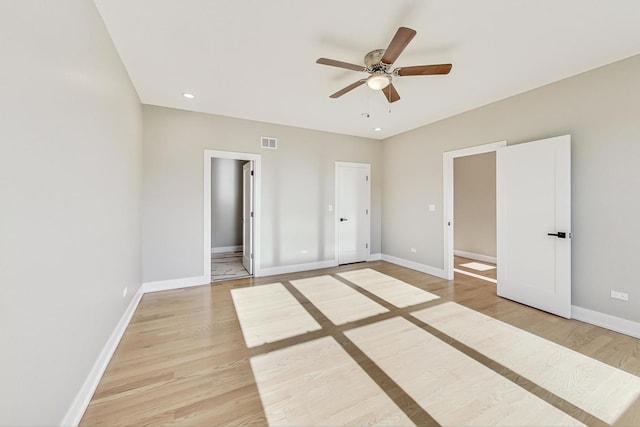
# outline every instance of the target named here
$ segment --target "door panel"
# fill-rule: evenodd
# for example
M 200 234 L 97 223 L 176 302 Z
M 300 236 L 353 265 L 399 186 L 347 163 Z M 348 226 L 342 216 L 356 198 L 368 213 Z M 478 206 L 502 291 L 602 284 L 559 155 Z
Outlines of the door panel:
M 565 317 L 571 318 L 571 228 L 570 135 L 503 147 L 497 151 L 497 221 L 498 295 Z M 548 235 L 558 232 L 566 232 L 566 239 Z
M 253 162 L 249 161 L 243 165 L 243 255 L 242 259 L 243 265 L 249 274 L 253 274 L 253 261 L 252 257 L 253 251 L 253 215 L 253 177 L 252 173 L 253 169 Z
M 369 209 L 369 197 L 370 191 L 369 178 L 370 165 L 337 163 L 336 167 L 337 189 L 337 225 L 338 252 L 337 256 L 339 264 L 366 261 L 369 251 L 368 245 L 370 232 Z

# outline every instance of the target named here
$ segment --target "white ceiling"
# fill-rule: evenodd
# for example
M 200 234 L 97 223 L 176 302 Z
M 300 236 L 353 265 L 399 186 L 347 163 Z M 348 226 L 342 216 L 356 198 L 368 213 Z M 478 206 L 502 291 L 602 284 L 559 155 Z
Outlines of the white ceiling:
M 283 0 L 94 0 L 101 14 L 143 103 L 379 139 L 384 138 L 640 53 L 640 0 L 325 0 L 321 1 Z M 452 63 L 454 67 L 448 76 L 396 77 L 393 82 L 402 99 L 390 106 L 383 95 L 363 85 L 337 100 L 328 96 L 367 74 L 315 64 L 316 58 L 324 57 L 362 65 L 364 55 L 372 49 L 386 48 L 399 26 L 413 27 L 418 33 L 393 66 Z M 182 97 L 182 92 L 193 92 L 197 98 L 191 101 Z M 382 132 L 372 131 L 377 126 L 384 128 Z

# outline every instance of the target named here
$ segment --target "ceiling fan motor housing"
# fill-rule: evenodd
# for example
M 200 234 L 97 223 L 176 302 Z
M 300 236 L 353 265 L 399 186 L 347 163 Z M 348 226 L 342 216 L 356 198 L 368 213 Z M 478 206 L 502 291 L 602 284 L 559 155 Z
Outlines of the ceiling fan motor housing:
M 365 55 L 364 59 L 365 67 L 372 72 L 376 72 L 380 71 L 387 72 L 388 65 L 381 62 L 381 60 L 385 52 L 385 49 L 378 49 L 370 52 Z

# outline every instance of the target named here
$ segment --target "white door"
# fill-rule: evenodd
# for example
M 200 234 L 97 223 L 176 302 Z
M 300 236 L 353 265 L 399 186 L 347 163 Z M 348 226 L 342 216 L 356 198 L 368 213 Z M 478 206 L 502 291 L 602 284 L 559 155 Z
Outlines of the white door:
M 243 165 L 243 258 L 242 256 L 243 265 L 249 274 L 253 274 L 253 204 L 253 162 L 249 161 Z
M 370 230 L 370 183 L 369 179 L 370 173 L 370 164 L 364 164 L 340 162 L 336 162 L 336 216 L 337 238 L 337 256 L 339 264 L 345 264 L 366 261 L 370 252 L 369 244 Z
M 505 147 L 497 150 L 497 223 L 498 295 L 567 318 L 571 318 L 571 182 L 570 178 L 571 162 L 571 142 L 570 135 L 558 137 Z

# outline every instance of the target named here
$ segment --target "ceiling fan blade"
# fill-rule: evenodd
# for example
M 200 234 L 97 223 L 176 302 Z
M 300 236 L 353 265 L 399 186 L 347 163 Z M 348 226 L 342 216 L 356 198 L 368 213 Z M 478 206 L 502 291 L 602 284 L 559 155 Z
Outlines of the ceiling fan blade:
M 383 92 L 389 103 L 392 103 L 397 101 L 401 98 L 393 85 L 394 84 L 389 84 L 388 86 L 380 90 Z
M 330 94 L 330 98 L 337 98 L 354 89 L 360 86 L 366 82 L 366 79 L 362 79 L 358 81 L 357 81 L 346 87 L 331 95 Z
M 401 76 L 431 75 L 439 75 L 448 74 L 452 68 L 452 64 L 437 64 L 433 65 L 422 65 L 418 66 L 402 67 L 394 70 L 394 74 Z
M 416 34 L 416 31 L 412 29 L 404 27 L 400 27 L 397 31 L 395 35 L 389 45 L 385 51 L 384 55 L 381 60 L 382 63 L 389 65 L 393 64 L 399 56 Z
M 315 62 L 319 64 L 343 68 L 355 71 L 366 71 L 366 68 L 363 66 L 344 62 L 330 59 L 326 58 L 320 58 Z

